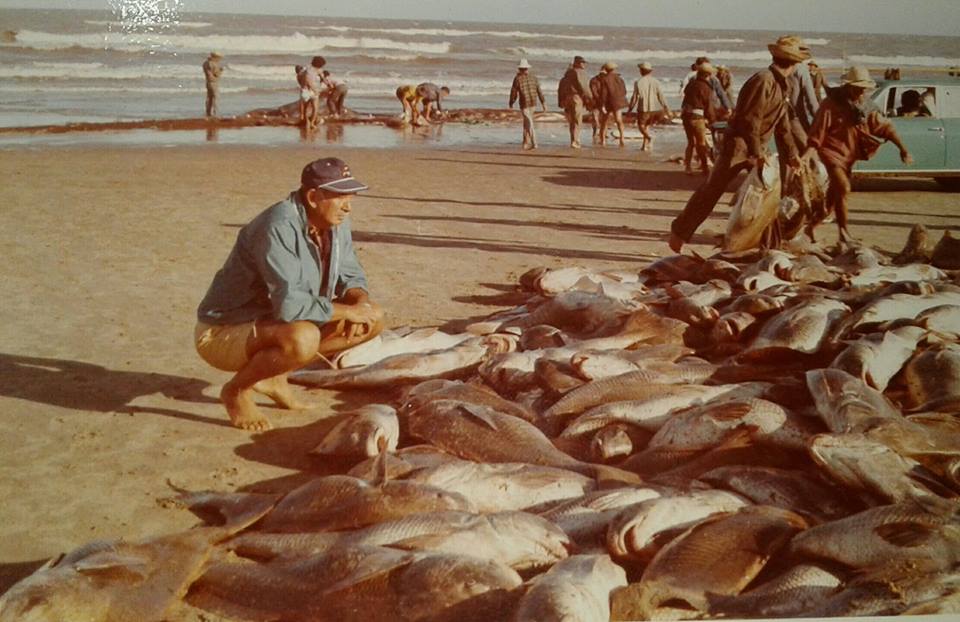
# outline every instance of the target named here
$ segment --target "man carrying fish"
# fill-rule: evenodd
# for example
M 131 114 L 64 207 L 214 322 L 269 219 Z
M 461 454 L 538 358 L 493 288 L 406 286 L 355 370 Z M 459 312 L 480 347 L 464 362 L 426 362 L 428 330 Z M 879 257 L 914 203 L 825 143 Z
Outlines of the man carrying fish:
M 670 248 L 677 253 L 712 211 L 729 183 L 742 171 L 762 165 L 765 147 L 774 133 L 785 149 L 780 155 L 793 167 L 799 166 L 798 150 L 792 138 L 788 110 L 788 79 L 796 69 L 797 64 L 810 58 L 809 50 L 799 36 L 782 36 L 773 44 L 768 45 L 773 61 L 769 67 L 753 75 L 741 88 L 734 114 L 725 133 L 722 150 L 708 179 L 694 192 L 681 213 L 671 224 Z
M 352 195 L 368 188 L 353 177 L 348 165 L 338 158 L 322 158 L 308 164 L 302 171 L 300 188 L 267 209 L 242 228 L 224 266 L 219 270 L 198 309 L 195 343 L 199 355 L 214 368 L 237 373 L 222 389 L 220 396 L 234 425 L 247 430 L 263 430 L 272 427 L 253 402 L 254 393 L 262 393 L 284 408 L 302 408 L 287 382 L 287 374 L 318 358 L 370 340 L 382 330 L 383 310 L 369 299 L 366 277 L 353 249 L 349 219 Z

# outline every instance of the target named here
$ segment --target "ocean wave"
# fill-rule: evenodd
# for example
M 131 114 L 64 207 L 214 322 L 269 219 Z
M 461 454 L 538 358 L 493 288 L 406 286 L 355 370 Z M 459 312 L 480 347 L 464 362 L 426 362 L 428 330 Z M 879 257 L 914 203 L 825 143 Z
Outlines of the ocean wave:
M 160 87 L 125 86 L 84 86 L 79 87 L 70 87 L 70 94 L 85 93 L 92 94 L 127 93 L 162 94 L 187 93 L 199 93 L 200 89 L 182 86 Z M 64 93 L 63 86 L 48 84 L 36 84 L 34 85 L 0 85 L 0 93 Z M 220 86 L 219 93 L 243 93 L 255 91 L 247 87 L 224 87 Z
M 868 65 L 897 66 L 912 66 L 945 67 L 960 66 L 960 58 L 956 57 L 952 58 L 937 57 L 931 56 L 901 56 L 850 55 L 846 58 L 849 62 Z
M 366 28 L 342 26 L 318 26 L 310 29 L 323 30 L 331 30 L 339 32 L 371 32 L 415 36 L 444 36 L 455 37 L 478 36 L 488 36 L 514 38 L 533 38 L 599 41 L 604 40 L 604 35 L 569 35 L 550 33 L 537 33 L 521 31 L 482 31 L 451 29 L 383 28 Z
M 632 63 L 643 60 L 650 61 L 659 61 L 669 66 L 685 66 L 694 59 L 701 56 L 709 57 L 714 62 L 724 62 L 728 64 L 741 64 L 745 66 L 763 66 L 770 63 L 770 52 L 765 49 L 750 50 L 702 49 L 670 50 L 656 49 L 634 50 L 623 49 L 617 50 L 584 50 L 518 46 L 520 47 L 504 50 L 490 50 L 502 56 L 524 55 L 530 58 L 546 59 L 565 62 L 576 55 L 584 56 L 589 62 L 598 64 L 608 61 L 614 61 L 622 63 Z M 843 61 L 839 59 L 823 58 L 817 57 L 817 61 L 822 65 L 842 65 Z
M 398 41 L 383 38 L 331 37 L 306 36 L 298 32 L 291 35 L 281 36 L 251 35 L 236 36 L 230 35 L 213 35 L 201 36 L 158 33 L 122 33 L 118 32 L 75 34 L 62 34 L 25 30 L 16 33 L 16 42 L 23 46 L 38 49 L 65 49 L 75 47 L 94 49 L 109 49 L 133 52 L 161 49 L 182 53 L 218 51 L 224 54 L 312 54 L 322 50 L 367 49 L 397 50 L 423 54 L 444 54 L 450 51 L 450 42 L 436 42 Z
M 163 26 L 197 29 L 212 27 L 212 23 L 206 22 L 196 22 L 174 21 L 168 23 L 164 22 Z M 131 25 L 126 22 L 103 20 L 84 20 L 84 24 L 113 27 L 127 27 Z

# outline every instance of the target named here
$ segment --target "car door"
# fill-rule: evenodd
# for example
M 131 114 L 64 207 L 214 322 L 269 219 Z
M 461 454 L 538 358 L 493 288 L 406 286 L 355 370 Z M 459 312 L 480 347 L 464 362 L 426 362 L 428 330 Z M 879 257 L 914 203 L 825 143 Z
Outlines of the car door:
M 960 83 L 940 85 L 938 89 L 940 93 L 938 103 L 939 113 L 943 124 L 946 141 L 946 147 L 945 170 L 960 174 Z
M 898 83 L 881 89 L 874 96 L 874 101 L 889 117 L 902 141 L 914 159 L 914 164 L 908 167 L 901 162 L 898 148 L 891 142 L 885 143 L 871 160 L 859 163 L 854 170 L 875 173 L 887 172 L 904 174 L 943 171 L 946 159 L 946 139 L 943 121 L 939 116 L 940 102 L 934 107 L 933 116 L 896 117 L 903 93 L 912 89 L 922 93 L 930 85 L 921 83 Z

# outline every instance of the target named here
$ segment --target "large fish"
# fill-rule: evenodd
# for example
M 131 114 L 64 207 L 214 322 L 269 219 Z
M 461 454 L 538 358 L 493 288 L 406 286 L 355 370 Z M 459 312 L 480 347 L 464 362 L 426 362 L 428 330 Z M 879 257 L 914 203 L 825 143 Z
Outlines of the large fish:
M 681 494 L 660 496 L 623 508 L 609 523 L 606 536 L 607 551 L 616 558 L 644 562 L 648 562 L 670 537 L 715 513 L 734 511 L 751 503 L 744 498 L 731 492 L 717 490 L 704 490 Z
M 701 475 L 698 479 L 715 487 L 728 489 L 748 499 L 758 505 L 770 505 L 790 510 L 818 522 L 833 520 L 850 514 L 850 505 L 844 491 L 820 482 L 802 471 L 750 465 L 734 465 L 716 468 Z
M 820 416 L 832 432 L 839 434 L 851 432 L 865 432 L 883 422 L 902 419 L 899 410 L 879 391 L 868 386 L 863 380 L 837 368 L 809 370 L 806 374 L 806 383 Z
M 723 251 L 739 251 L 757 247 L 760 243 L 764 232 L 777 218 L 780 199 L 780 180 L 776 154 L 766 157 L 762 169 L 752 169 L 737 191 L 732 209 L 727 223 L 723 246 Z
M 931 293 L 917 295 L 913 294 L 899 293 L 881 297 L 870 302 L 849 317 L 838 327 L 837 334 L 843 336 L 855 330 L 863 331 L 885 322 L 902 319 L 914 319 L 924 311 L 943 305 L 960 305 L 960 293 L 949 291 L 938 291 Z
M 439 379 L 426 381 L 415 386 L 408 393 L 399 411 L 402 415 L 415 410 L 429 401 L 440 399 L 451 399 L 490 407 L 502 412 L 516 416 L 531 423 L 538 424 L 540 420 L 539 416 L 530 409 L 514 401 L 503 398 L 493 390 L 486 385 Z
M 461 495 L 418 483 L 399 480 L 373 484 L 356 477 L 333 475 L 315 479 L 288 493 L 258 525 L 259 529 L 270 532 L 330 531 L 356 528 L 417 513 L 451 510 L 474 511 L 473 505 Z
M 533 508 L 550 502 L 582 496 L 595 488 L 595 480 L 565 469 L 519 463 L 486 464 L 463 460 L 417 470 L 407 476 L 407 480 L 417 482 L 461 495 L 470 500 L 480 512 L 492 512 Z
M 960 344 L 949 344 L 939 347 L 933 347 L 919 353 L 910 360 L 904 371 L 904 377 L 913 406 L 910 411 L 933 411 L 955 413 L 960 412 Z
M 842 578 L 814 564 L 798 564 L 777 577 L 749 591 L 733 596 L 710 597 L 709 614 L 737 618 L 760 617 L 766 618 L 799 617 L 818 606 L 827 598 L 838 592 L 842 584 Z
M 610 619 L 610 593 L 616 588 L 626 586 L 627 582 L 625 570 L 617 565 L 606 555 L 576 555 L 561 561 L 545 573 L 535 578 L 521 600 L 513 619 L 517 622 L 540 622 L 605 621 Z
M 842 319 L 850 310 L 848 306 L 839 301 L 822 297 L 813 297 L 783 311 L 765 324 L 748 348 L 739 355 L 740 360 L 764 360 L 817 354 L 833 325 Z
M 312 387 L 325 388 L 370 388 L 417 382 L 432 378 L 442 378 L 459 376 L 469 372 L 476 368 L 488 354 L 489 348 L 483 337 L 475 337 L 451 348 L 422 353 L 400 354 L 388 357 L 370 365 L 362 367 L 337 370 L 301 370 L 290 373 L 289 381 Z
M 733 513 L 721 514 L 699 522 L 660 550 L 644 571 L 639 583 L 632 585 L 630 590 L 617 592 L 614 601 L 613 619 L 653 619 L 661 605 L 687 608 L 690 613 L 708 611 L 712 597 L 738 595 L 760 572 L 770 558 L 774 556 L 798 533 L 807 527 L 803 518 L 789 511 L 769 506 L 750 506 Z
M 885 444 L 861 434 L 845 434 L 837 435 L 821 434 L 811 440 L 809 452 L 814 461 L 835 480 L 855 490 L 861 490 L 892 502 L 899 502 L 939 494 L 952 497 L 956 494 L 916 461 L 901 455 Z
M 947 568 L 960 561 L 960 526 L 957 503 L 930 499 L 918 499 L 892 505 L 878 506 L 839 520 L 813 527 L 794 538 L 790 545 L 791 553 L 811 558 L 830 560 L 858 570 L 901 564 L 909 560 L 921 562 L 930 569 Z
M 885 390 L 891 378 L 898 373 L 905 362 L 911 357 L 919 341 L 927 331 L 915 326 L 906 326 L 885 332 L 868 335 L 851 344 L 834 359 L 830 366 L 843 370 L 859 378 L 879 391 Z
M 450 609 L 479 600 L 489 605 L 484 596 L 501 596 L 519 586 L 522 581 L 515 571 L 500 563 L 471 556 L 429 552 L 404 552 L 365 547 L 343 547 L 326 554 L 305 559 L 267 564 L 220 564 L 210 569 L 190 592 L 189 603 L 225 616 L 257 621 L 287 620 L 297 622 L 320 620 L 359 621 L 375 618 L 403 621 L 436 619 Z
M 662 344 L 660 345 L 641 346 L 627 350 L 583 350 L 570 357 L 570 362 L 572 366 L 581 377 L 587 380 L 593 380 L 645 368 L 650 362 L 673 362 L 682 357 L 694 353 L 694 350 L 681 344 Z
M 630 302 L 618 300 L 600 294 L 572 291 L 562 293 L 553 298 L 549 298 L 526 315 L 505 322 L 499 327 L 500 331 L 515 327 L 520 329 L 542 324 L 547 324 L 580 335 L 602 336 L 617 332 L 627 317 L 638 305 Z
M 613 401 L 596 406 L 585 412 L 568 424 L 560 436 L 565 437 L 573 437 L 597 431 L 611 424 L 622 422 L 638 426 L 650 432 L 655 432 L 678 410 L 696 405 L 736 390 L 735 385 L 721 385 L 711 386 L 692 384 L 679 384 L 677 385 L 660 385 L 660 393 L 645 399 L 621 401 Z
M 955 340 L 960 340 L 960 305 L 952 305 L 948 304 L 935 307 L 926 310 L 917 315 L 916 320 L 917 325 L 931 331 L 937 332 Z
M 544 567 L 566 557 L 570 541 L 565 533 L 546 519 L 524 512 L 509 511 L 483 515 L 460 512 L 440 512 L 416 514 L 350 531 L 272 534 L 255 532 L 244 533 L 229 542 L 228 547 L 244 556 L 267 559 L 301 557 L 323 553 L 343 545 L 385 546 L 407 550 L 426 550 L 452 552 L 469 552 L 473 555 L 499 561 L 519 570 Z
M 945 279 L 946 275 L 943 271 L 928 264 L 916 263 L 898 266 L 879 266 L 862 270 L 848 280 L 853 287 L 902 281 L 936 281 Z
M 394 408 L 384 404 L 370 404 L 350 413 L 327 433 L 322 441 L 310 453 L 322 455 L 367 458 L 376 456 L 383 452 L 394 452 L 397 448 L 399 437 L 399 422 Z
M 447 349 L 473 337 L 470 333 L 452 334 L 445 333 L 435 328 L 424 328 L 411 331 L 403 334 L 398 331 L 385 331 L 368 341 L 339 353 L 333 360 L 336 367 L 341 368 L 369 365 L 394 355 L 426 352 Z
M 565 469 L 600 478 L 609 478 L 625 481 L 638 481 L 634 474 L 621 471 L 615 468 L 581 462 L 556 448 L 540 430 L 522 419 L 501 413 L 490 408 L 450 400 L 431 402 L 408 416 L 408 426 L 411 434 L 460 457 L 479 462 L 522 462 Z
M 139 543 L 113 542 L 94 542 L 47 564 L 9 589 L 0 599 L 0 622 L 61 622 L 71 620 L 90 622 L 126 622 L 132 620 L 151 622 L 172 619 L 177 606 L 192 582 L 200 576 L 216 542 L 225 538 L 235 529 L 241 529 L 244 525 L 238 523 L 230 528 L 204 527 Z M 257 518 L 250 515 L 248 522 Z
M 385 454 L 365 460 L 355 465 L 346 474 L 375 484 L 380 480 L 390 480 L 399 479 L 416 470 L 459 460 L 458 458 L 430 445 L 420 444 L 405 447 L 394 453 Z
M 718 445 L 736 428 L 750 428 L 755 439 L 788 449 L 805 450 L 810 436 L 819 430 L 808 423 L 804 418 L 793 413 L 776 403 L 757 398 L 718 399 L 673 416 L 655 433 L 648 443 L 647 451 L 670 449 L 677 450 L 704 450 Z
M 597 544 L 604 539 L 609 523 L 623 507 L 676 492 L 663 487 L 637 486 L 594 491 L 578 498 L 560 502 L 539 514 L 561 528 L 573 541 L 582 546 Z

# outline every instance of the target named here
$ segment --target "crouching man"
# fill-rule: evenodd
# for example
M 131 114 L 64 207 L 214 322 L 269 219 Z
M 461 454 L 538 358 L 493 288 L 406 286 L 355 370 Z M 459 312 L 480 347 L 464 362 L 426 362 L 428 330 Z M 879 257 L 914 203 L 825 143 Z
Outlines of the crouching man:
M 353 177 L 347 164 L 336 158 L 323 158 L 310 163 L 302 171 L 300 188 L 261 213 L 241 229 L 231 253 L 215 277 L 199 307 L 195 338 L 198 354 L 215 368 L 236 373 L 219 394 L 233 425 L 254 432 L 272 427 L 253 401 L 254 393 L 262 393 L 284 408 L 302 408 L 287 381 L 287 374 L 310 363 L 320 355 L 331 354 L 371 339 L 382 330 L 383 313 L 379 306 L 369 300 L 366 277 L 353 249 L 349 219 L 352 195 L 368 188 Z

